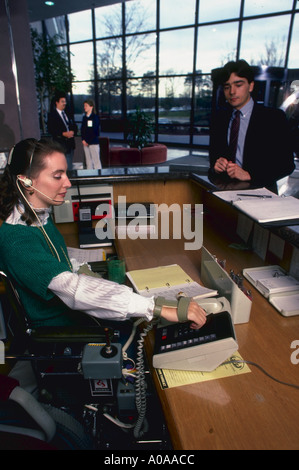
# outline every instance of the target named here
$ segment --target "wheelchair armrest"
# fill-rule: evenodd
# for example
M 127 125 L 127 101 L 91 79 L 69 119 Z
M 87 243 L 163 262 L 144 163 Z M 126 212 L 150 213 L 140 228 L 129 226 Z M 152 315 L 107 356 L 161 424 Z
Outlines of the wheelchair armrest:
M 56 431 L 56 424 L 54 420 L 34 397 L 24 389 L 19 386 L 19 382 L 15 379 L 4 375 L 0 375 L 0 400 L 4 401 L 11 400 L 19 404 L 28 414 L 42 430 L 41 434 L 38 430 L 32 430 L 7 424 L 0 424 L 0 430 L 8 432 L 15 432 L 27 435 L 32 435 L 48 442 L 50 442 L 54 436 Z
M 30 338 L 34 343 L 82 343 L 103 342 L 107 342 L 107 335 L 111 340 L 115 332 L 110 328 L 106 328 L 98 326 L 87 326 L 83 327 L 73 326 L 62 327 L 49 326 L 45 327 L 39 327 L 31 331 Z

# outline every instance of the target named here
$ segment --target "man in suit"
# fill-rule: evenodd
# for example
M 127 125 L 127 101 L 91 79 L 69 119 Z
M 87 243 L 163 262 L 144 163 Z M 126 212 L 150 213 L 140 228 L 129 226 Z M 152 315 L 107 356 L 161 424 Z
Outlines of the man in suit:
M 265 107 L 254 102 L 251 96 L 254 86 L 254 79 L 253 70 L 246 61 L 240 60 L 236 62 L 229 62 L 223 67 L 222 83 L 225 99 L 229 106 L 228 109 L 221 109 L 211 121 L 210 146 L 210 176 L 220 176 L 227 181 L 244 182 L 253 187 L 260 187 L 264 186 L 277 193 L 277 180 L 291 174 L 295 168 L 289 129 L 286 117 L 282 110 Z
M 49 113 L 48 120 L 48 130 L 54 140 L 59 142 L 65 150 L 65 154 L 67 159 L 68 169 L 71 170 L 73 166 L 73 158 L 75 146 L 75 141 L 74 137 L 77 131 L 77 126 L 72 118 L 69 113 L 65 110 L 67 103 L 65 94 L 57 94 L 55 98 L 55 108 Z

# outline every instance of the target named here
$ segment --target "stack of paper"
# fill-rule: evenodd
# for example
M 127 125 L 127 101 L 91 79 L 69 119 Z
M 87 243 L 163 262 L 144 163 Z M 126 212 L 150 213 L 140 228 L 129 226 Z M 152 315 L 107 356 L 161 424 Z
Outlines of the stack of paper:
M 299 281 L 293 277 L 289 275 L 279 266 L 273 265 L 275 266 L 268 266 L 244 269 L 243 272 L 244 277 L 247 279 L 259 290 L 280 313 L 285 316 L 290 316 L 299 315 Z
M 290 225 L 299 223 L 299 201 L 297 198 L 290 196 L 286 197 L 277 195 L 273 193 L 265 188 L 260 188 L 252 190 L 226 191 L 214 192 L 213 194 L 222 199 L 232 204 L 244 213 L 260 224 L 273 225 Z

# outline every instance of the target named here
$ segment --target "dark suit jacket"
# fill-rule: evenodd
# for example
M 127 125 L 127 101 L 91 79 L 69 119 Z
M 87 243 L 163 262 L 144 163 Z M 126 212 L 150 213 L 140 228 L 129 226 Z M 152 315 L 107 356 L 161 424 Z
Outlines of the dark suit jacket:
M 264 107 L 255 103 L 253 109 L 248 127 L 244 145 L 243 162 L 243 169 L 249 172 L 252 178 L 251 183 L 252 186 L 263 186 L 268 187 L 275 185 L 276 181 L 292 173 L 295 168 L 291 142 L 290 133 L 287 120 L 284 112 L 278 109 Z M 230 160 L 229 150 L 227 140 L 227 132 L 232 110 L 221 110 L 211 122 L 210 145 L 210 174 L 213 174 L 213 168 L 216 161 L 219 157 L 224 157 Z
M 67 128 L 63 120 L 58 112 L 56 108 L 50 112 L 48 118 L 48 131 L 54 140 L 59 142 L 64 148 L 66 153 L 68 153 L 75 148 L 75 139 L 73 138 L 68 139 L 63 136 L 62 133 L 67 131 Z M 76 134 L 77 130 L 77 126 L 72 118 L 66 110 L 65 112 L 69 121 L 69 130 L 73 130 Z

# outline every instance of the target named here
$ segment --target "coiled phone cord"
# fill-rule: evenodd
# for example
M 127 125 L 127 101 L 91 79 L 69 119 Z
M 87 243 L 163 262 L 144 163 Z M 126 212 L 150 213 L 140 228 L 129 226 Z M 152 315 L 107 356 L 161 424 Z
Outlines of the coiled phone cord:
M 137 376 L 135 385 L 136 401 L 136 408 L 138 413 L 138 417 L 134 429 L 134 438 L 140 438 L 145 434 L 148 429 L 148 424 L 146 418 L 147 403 L 146 396 L 146 386 L 144 370 L 144 358 L 143 354 L 144 344 L 144 339 L 148 333 L 158 321 L 154 321 L 146 326 L 140 334 L 140 338 L 137 342 L 137 358 L 136 362 Z

